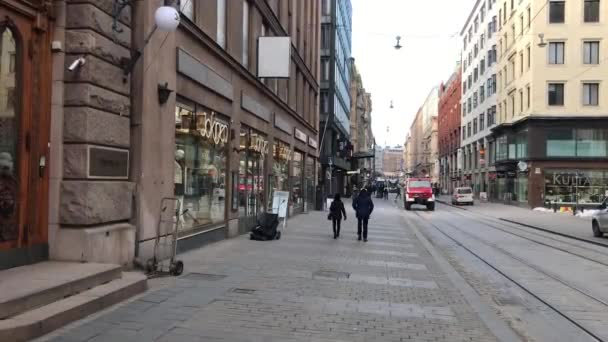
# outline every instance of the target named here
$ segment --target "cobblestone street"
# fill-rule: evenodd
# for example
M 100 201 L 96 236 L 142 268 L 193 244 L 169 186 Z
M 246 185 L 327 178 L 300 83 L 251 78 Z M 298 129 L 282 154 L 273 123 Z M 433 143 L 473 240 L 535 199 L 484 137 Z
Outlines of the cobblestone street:
M 150 291 L 136 299 L 82 322 L 68 326 L 41 340 L 46 341 L 344 341 L 490 341 L 515 339 L 514 333 L 488 309 L 444 261 L 435 258 L 438 254 L 414 227 L 406 226 L 402 213 L 392 202 L 378 200 L 370 224 L 369 242 L 357 242 L 354 214 L 347 203 L 348 221 L 344 222 L 340 239 L 334 240 L 324 213 L 314 212 L 297 216 L 289 222 L 281 240 L 270 242 L 250 241 L 247 236 L 225 241 L 182 255 L 186 268 L 183 277 L 152 280 Z

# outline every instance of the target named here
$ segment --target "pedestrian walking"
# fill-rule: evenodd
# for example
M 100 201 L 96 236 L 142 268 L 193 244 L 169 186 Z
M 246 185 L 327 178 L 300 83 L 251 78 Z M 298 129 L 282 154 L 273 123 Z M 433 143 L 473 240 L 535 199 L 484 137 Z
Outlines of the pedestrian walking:
M 396 189 L 396 194 L 395 201 L 400 198 L 401 198 L 401 190 L 399 186 L 397 186 Z
M 387 200 L 388 200 L 389 194 L 389 189 L 390 188 L 386 187 L 384 189 L 384 199 Z
M 360 242 L 363 237 L 364 242 L 367 242 L 368 228 L 368 223 L 371 213 L 373 212 L 374 206 L 373 202 L 368 192 L 364 188 L 360 193 L 358 197 L 353 201 L 353 208 L 356 212 L 356 216 L 358 221 L 358 239 Z
M 340 230 L 341 222 L 342 218 L 347 219 L 347 218 L 343 202 L 341 201 L 341 197 L 339 193 L 336 193 L 332 202 L 330 206 L 330 217 L 331 217 L 334 236 L 335 240 L 340 234 Z

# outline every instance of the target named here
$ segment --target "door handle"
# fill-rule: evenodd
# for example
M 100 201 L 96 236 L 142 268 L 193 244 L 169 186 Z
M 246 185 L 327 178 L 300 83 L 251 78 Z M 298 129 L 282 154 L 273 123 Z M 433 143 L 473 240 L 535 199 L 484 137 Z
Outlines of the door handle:
M 45 157 L 44 155 L 40 157 L 39 162 L 39 176 L 40 178 L 44 177 L 44 173 L 46 166 L 46 155 Z

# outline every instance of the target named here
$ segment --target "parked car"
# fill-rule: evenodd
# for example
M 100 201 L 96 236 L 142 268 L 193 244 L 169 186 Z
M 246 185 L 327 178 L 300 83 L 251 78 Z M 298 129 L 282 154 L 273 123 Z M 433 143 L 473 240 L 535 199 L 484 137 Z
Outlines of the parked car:
M 592 228 L 593 236 L 598 237 L 602 237 L 604 233 L 608 233 L 608 198 L 606 198 L 598 208 L 597 212 L 594 213 L 592 217 Z
M 433 211 L 435 208 L 435 198 L 431 184 L 430 180 L 426 178 L 410 178 L 406 180 L 404 191 L 404 206 L 406 210 L 410 210 L 412 205 L 416 204 L 425 205 L 428 211 Z
M 468 187 L 459 187 L 454 190 L 451 201 L 453 205 L 464 204 L 473 205 L 474 203 L 473 193 L 472 188 Z

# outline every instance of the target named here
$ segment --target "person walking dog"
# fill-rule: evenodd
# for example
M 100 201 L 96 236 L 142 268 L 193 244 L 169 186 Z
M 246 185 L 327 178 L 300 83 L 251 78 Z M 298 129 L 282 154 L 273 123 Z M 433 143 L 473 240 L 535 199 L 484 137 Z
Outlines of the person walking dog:
M 330 206 L 330 217 L 331 217 L 334 236 L 335 240 L 340 234 L 340 229 L 342 217 L 346 221 L 347 218 L 343 202 L 341 201 L 341 197 L 339 193 L 336 193 L 332 202 Z
M 353 208 L 356 212 L 356 214 L 358 221 L 358 239 L 360 242 L 363 236 L 364 242 L 367 242 L 368 228 L 368 221 L 372 212 L 373 212 L 374 206 L 373 202 L 369 194 L 365 188 L 360 193 L 358 197 L 353 201 Z

